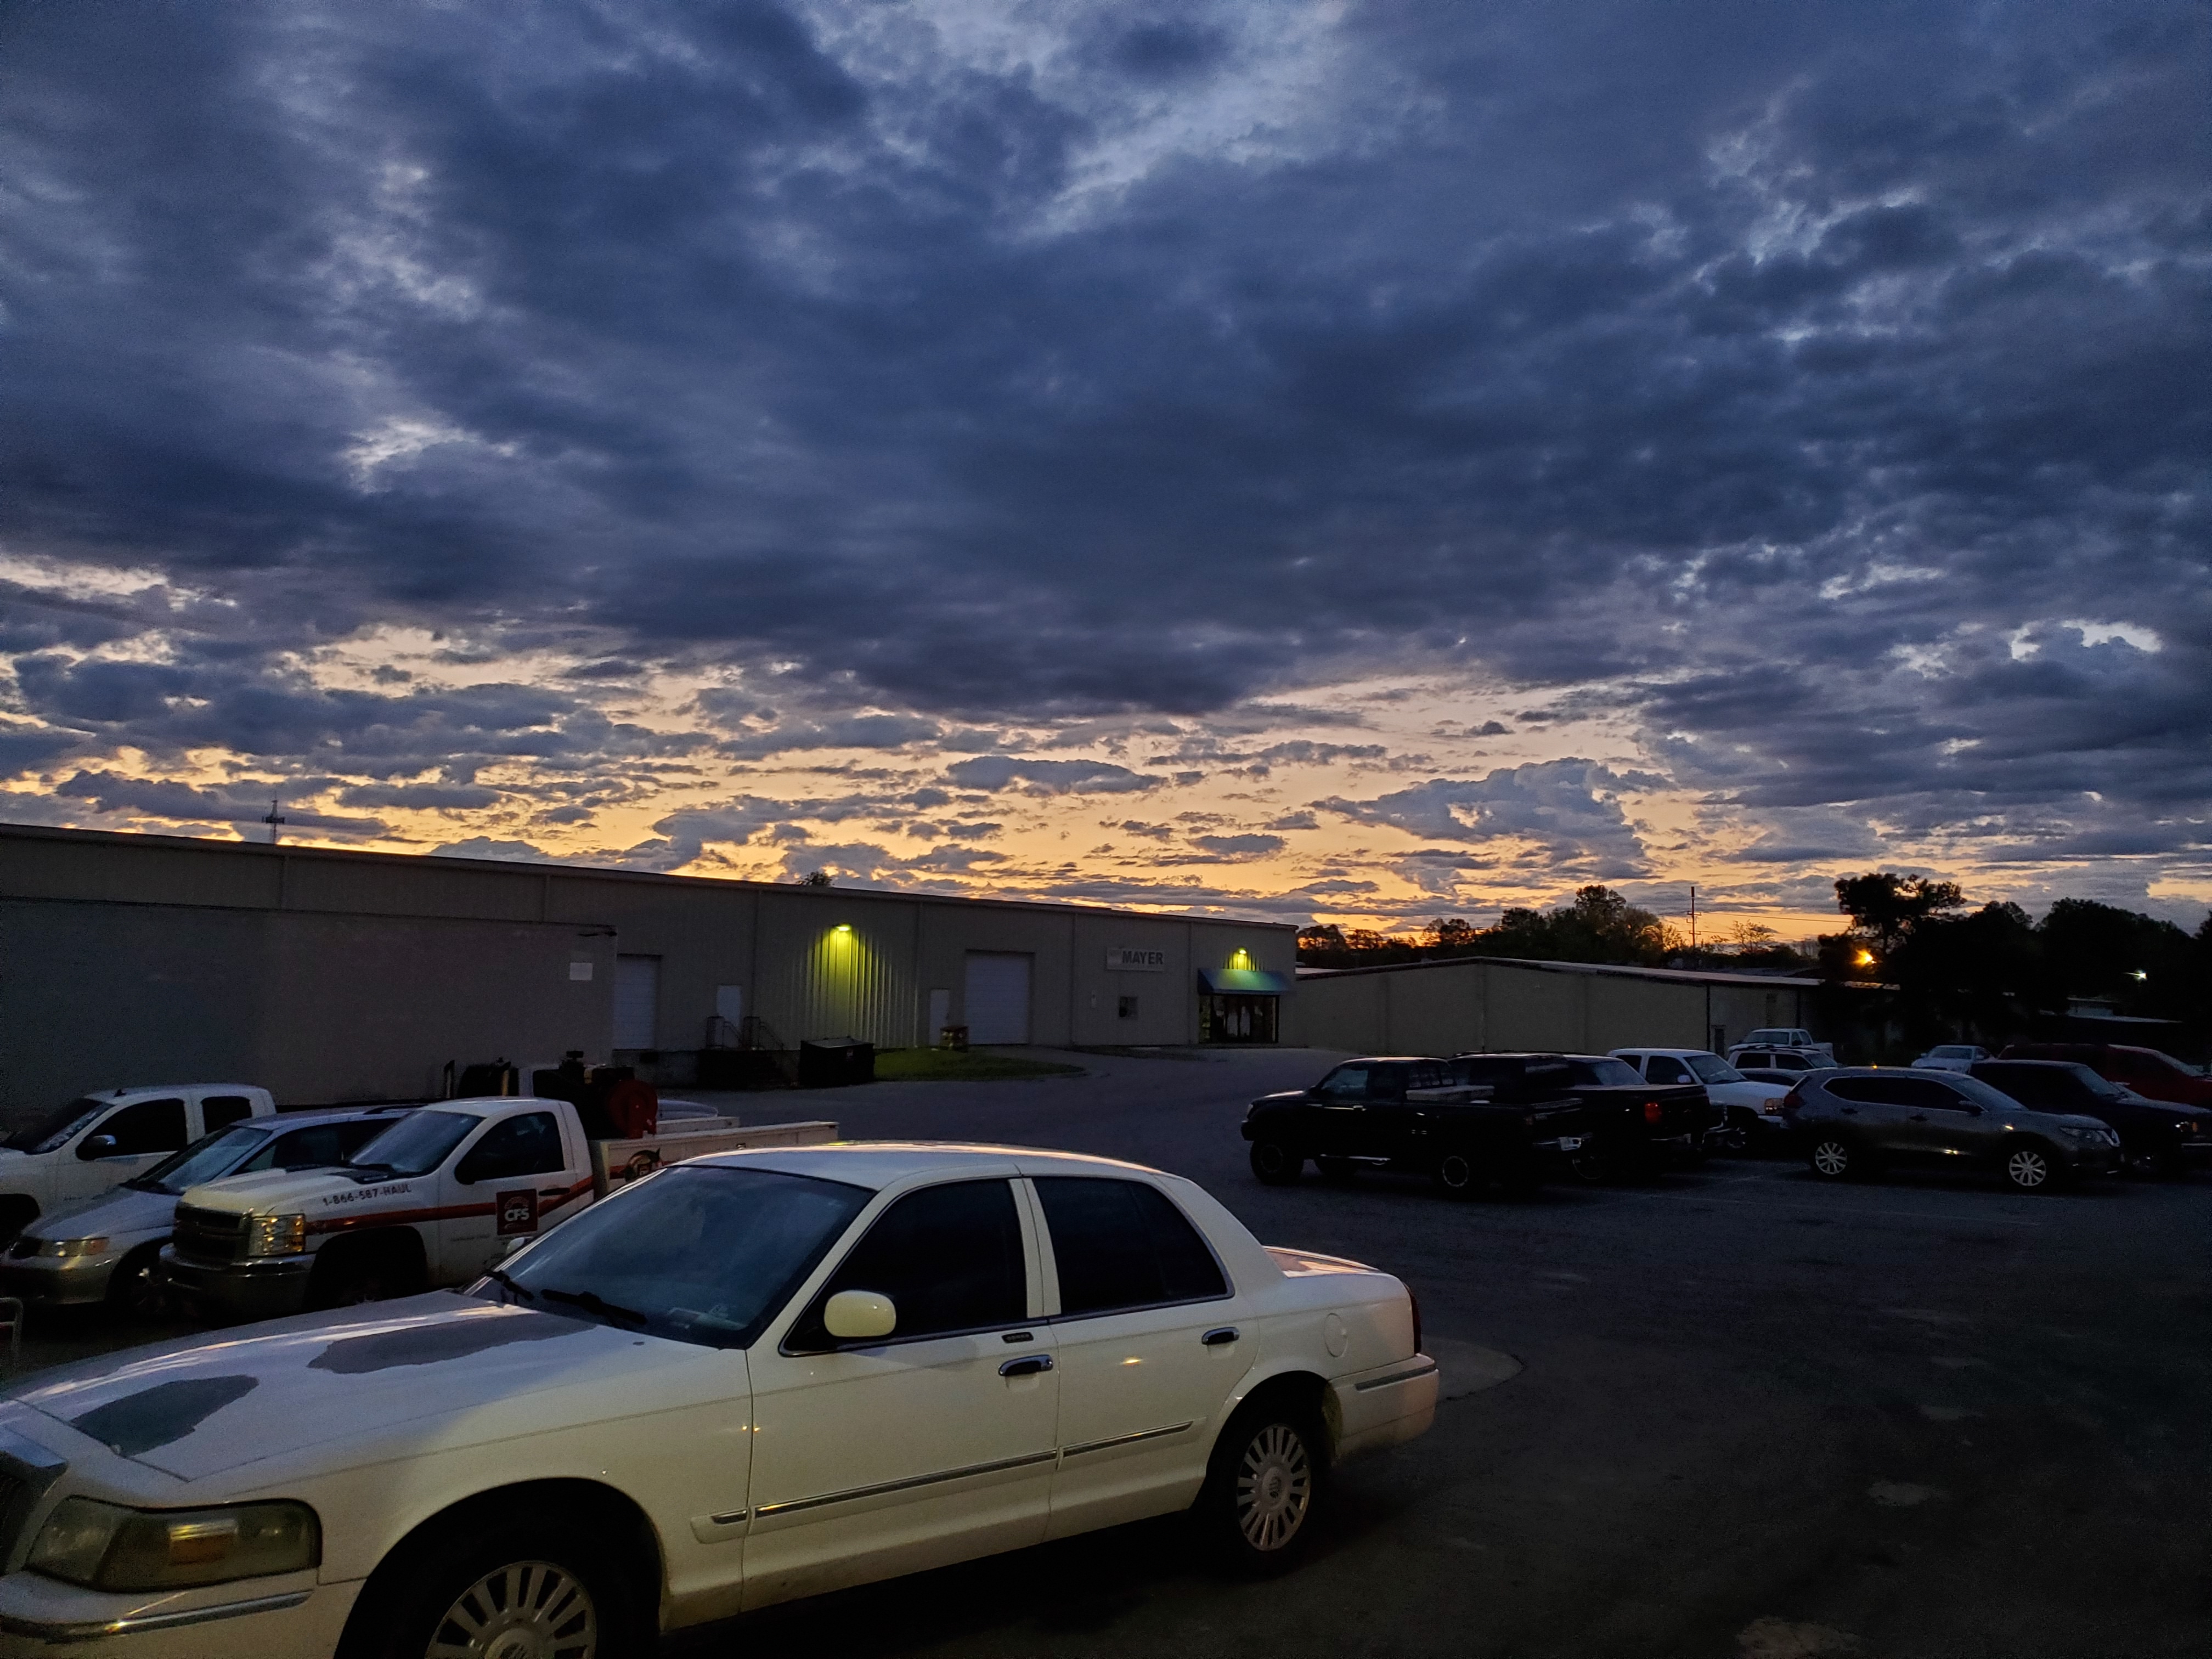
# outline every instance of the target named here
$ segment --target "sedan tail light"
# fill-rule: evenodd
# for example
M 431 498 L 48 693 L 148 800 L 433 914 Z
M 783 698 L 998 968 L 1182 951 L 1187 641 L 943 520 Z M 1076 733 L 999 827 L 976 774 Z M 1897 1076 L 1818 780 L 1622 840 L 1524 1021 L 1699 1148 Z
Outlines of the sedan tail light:
M 1423 1342 L 1422 1319 L 1417 1296 L 1408 1285 L 1406 1289 L 1411 1312 L 1413 1329 L 1413 1352 L 1418 1354 L 1423 1351 Z

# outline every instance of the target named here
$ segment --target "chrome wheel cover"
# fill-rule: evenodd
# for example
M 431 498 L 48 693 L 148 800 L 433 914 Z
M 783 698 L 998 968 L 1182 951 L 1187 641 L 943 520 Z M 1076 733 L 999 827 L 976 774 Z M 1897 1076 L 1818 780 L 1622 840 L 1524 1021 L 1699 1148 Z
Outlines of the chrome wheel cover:
M 1812 1158 L 1814 1167 L 1822 1175 L 1831 1176 L 1841 1176 L 1847 1170 L 1849 1164 L 1849 1151 L 1838 1143 L 1824 1140 L 1815 1147 Z
M 2022 1148 L 2013 1152 L 2008 1159 L 2007 1173 L 2014 1185 L 2026 1188 L 2039 1188 L 2048 1180 L 2050 1173 L 2049 1161 L 2041 1154 L 2031 1149 Z
M 596 1610 L 588 1590 L 565 1569 L 544 1560 L 509 1563 L 485 1575 L 455 1598 L 434 1630 L 423 1659 L 595 1659 L 599 1649 Z
M 1248 1443 L 1237 1467 L 1235 1492 L 1236 1519 L 1245 1540 L 1254 1550 L 1266 1553 L 1284 1547 L 1298 1534 L 1310 1509 L 1312 1495 L 1312 1470 L 1303 1438 L 1287 1425 L 1274 1423 L 1263 1427 Z

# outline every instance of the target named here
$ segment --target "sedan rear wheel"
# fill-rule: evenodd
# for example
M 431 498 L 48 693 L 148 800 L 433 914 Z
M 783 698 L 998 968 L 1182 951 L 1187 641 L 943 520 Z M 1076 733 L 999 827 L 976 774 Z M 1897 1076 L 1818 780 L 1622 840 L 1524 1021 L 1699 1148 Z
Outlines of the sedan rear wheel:
M 1267 1576 L 1289 1569 L 1302 1556 L 1311 1537 L 1316 1505 L 1325 1492 L 1325 1438 L 1316 1413 L 1288 1390 L 1262 1395 L 1238 1413 L 1217 1442 L 1206 1486 L 1198 1502 L 1201 1519 L 1231 1568 L 1249 1576 Z
M 2003 1170 L 2008 1183 L 2017 1191 L 2032 1193 L 2048 1192 L 2057 1184 L 2059 1171 L 2053 1157 L 2045 1147 L 2024 1142 L 2009 1148 L 2004 1156 Z

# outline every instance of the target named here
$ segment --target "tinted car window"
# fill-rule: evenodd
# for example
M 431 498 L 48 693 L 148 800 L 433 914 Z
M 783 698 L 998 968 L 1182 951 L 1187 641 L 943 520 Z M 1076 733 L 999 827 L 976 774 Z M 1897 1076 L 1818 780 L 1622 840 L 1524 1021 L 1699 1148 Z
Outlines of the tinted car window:
M 2031 1109 L 2047 1109 L 2051 1104 L 2067 1097 L 2072 1092 L 2066 1074 L 2057 1068 L 2033 1064 L 2001 1063 L 1976 1065 L 1972 1075 Z
M 461 1161 L 455 1177 L 465 1183 L 562 1171 L 564 1162 L 557 1123 L 550 1112 L 522 1114 L 492 1127 Z
M 315 1168 L 339 1164 L 360 1141 L 359 1136 L 349 1139 L 344 1132 L 368 1126 L 349 1124 L 319 1124 L 281 1133 L 239 1169 L 239 1173 Z
M 1565 1063 L 1574 1083 L 1595 1086 L 1616 1086 L 1632 1085 L 1643 1080 L 1632 1067 L 1621 1060 L 1607 1058 L 1593 1060 L 1575 1060 Z
M 1945 1084 L 1925 1079 L 1903 1079 L 1898 1080 L 1903 1086 L 1904 1103 L 1918 1109 L 1965 1112 L 1974 1109 L 1960 1092 Z
M 191 1187 L 234 1173 L 241 1160 L 270 1138 L 267 1130 L 240 1126 L 201 1139 L 125 1184 L 138 1190 L 158 1191 L 178 1196 Z
M 252 1115 L 252 1103 L 247 1097 L 238 1096 L 210 1096 L 202 1097 L 203 1131 L 212 1133 Z
M 1646 1079 L 1656 1083 L 1676 1084 L 1692 1081 L 1686 1067 L 1680 1059 L 1665 1055 L 1652 1055 L 1648 1057 L 1644 1073 Z
M 1328 1074 L 1313 1091 L 1319 1098 L 1334 1101 L 1361 1100 L 1367 1097 L 1370 1072 L 1368 1067 L 1362 1066 L 1343 1066 Z
M 1829 1079 L 1826 1085 L 1827 1092 L 1841 1099 L 1864 1103 L 1908 1104 L 1898 1085 L 1905 1079 L 1875 1076 L 1845 1076 Z
M 788 1340 L 801 1350 L 836 1346 L 821 1325 L 821 1306 L 833 1295 L 846 1290 L 866 1290 L 889 1297 L 896 1312 L 896 1340 L 1020 1323 L 1027 1313 L 1026 1276 L 1018 1217 L 1011 1188 L 1004 1179 L 956 1182 L 926 1188 L 899 1200 L 880 1217 L 836 1272 Z
M 112 1115 L 96 1127 L 94 1136 L 113 1136 L 117 1145 L 112 1152 L 94 1152 L 88 1141 L 78 1147 L 78 1158 L 133 1155 L 181 1150 L 187 1143 L 185 1106 L 181 1097 L 137 1102 Z
M 1522 1061 L 1480 1055 L 1459 1056 L 1450 1062 L 1449 1072 L 1455 1081 L 1466 1084 L 1494 1084 L 1521 1076 L 1522 1070 Z
M 1107 1178 L 1043 1177 L 1035 1181 L 1051 1236 L 1063 1317 L 1224 1296 L 1228 1288 L 1212 1254 L 1197 1231 L 1164 1194 L 1146 1183 Z
M 468 1133 L 483 1121 L 482 1115 L 426 1109 L 394 1123 L 382 1133 L 373 1137 L 346 1161 L 350 1167 L 384 1170 L 400 1176 L 420 1176 L 436 1169 Z
M 1449 1080 L 1446 1068 L 1439 1063 L 1422 1062 L 1407 1067 L 1407 1084 L 1409 1088 L 1428 1089 L 1448 1086 Z

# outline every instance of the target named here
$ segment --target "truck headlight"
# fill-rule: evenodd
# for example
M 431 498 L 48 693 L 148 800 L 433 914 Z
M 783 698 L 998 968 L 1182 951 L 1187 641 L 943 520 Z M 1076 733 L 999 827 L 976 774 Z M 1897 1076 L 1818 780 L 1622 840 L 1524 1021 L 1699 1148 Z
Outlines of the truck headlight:
M 64 1500 L 47 1520 L 33 1544 L 26 1566 L 41 1574 L 90 1589 L 112 1591 L 144 1591 L 196 1586 L 310 1569 L 320 1565 L 319 1521 L 312 1509 L 297 1502 L 280 1501 L 187 1510 L 143 1512 L 78 1496 Z
M 245 1254 L 250 1257 L 269 1257 L 302 1254 L 305 1250 L 306 1217 L 302 1213 L 249 1217 L 245 1231 Z

